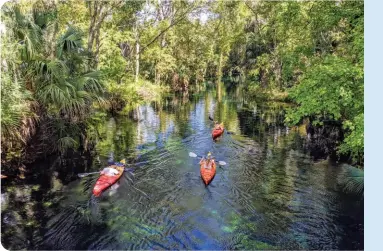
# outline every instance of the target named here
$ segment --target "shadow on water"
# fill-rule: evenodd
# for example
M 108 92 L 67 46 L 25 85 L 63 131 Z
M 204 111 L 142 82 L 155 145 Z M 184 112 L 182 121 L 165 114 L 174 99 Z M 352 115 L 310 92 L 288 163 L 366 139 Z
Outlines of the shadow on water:
M 247 99 L 241 90 L 231 89 L 228 93 L 223 86 L 205 93 L 180 97 L 174 96 L 165 97 L 159 102 L 143 105 L 138 110 L 139 121 L 134 121 L 124 117 L 99 117 L 90 129 L 90 135 L 96 143 L 94 152 L 86 157 L 74 152 L 70 157 L 59 160 L 54 158 L 34 164 L 27 169 L 36 171 L 24 181 L 10 180 L 2 182 L 2 245 L 8 249 L 143 249 L 357 249 L 363 249 L 363 204 L 360 197 L 345 194 L 337 185 L 343 167 L 327 161 L 315 162 L 303 151 L 303 139 L 299 133 L 286 127 L 283 123 L 285 103 L 261 103 Z M 119 181 L 117 190 L 108 189 L 98 198 L 92 197 L 92 190 L 98 175 L 91 175 L 78 179 L 77 173 L 99 171 L 110 161 L 125 158 L 133 174 L 126 172 Z M 217 171 L 215 178 L 207 188 L 200 179 L 198 159 L 188 157 L 190 151 L 203 156 L 210 150 L 215 157 L 228 163 Z M 224 123 L 226 130 L 231 132 L 215 142 L 211 139 L 212 122 L 208 119 L 209 115 Z

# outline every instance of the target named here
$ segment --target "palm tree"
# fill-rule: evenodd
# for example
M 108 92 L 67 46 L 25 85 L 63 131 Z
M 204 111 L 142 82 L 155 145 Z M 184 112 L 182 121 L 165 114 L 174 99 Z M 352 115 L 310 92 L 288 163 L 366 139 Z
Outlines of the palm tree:
M 23 84 L 25 80 L 21 70 L 26 66 L 21 62 L 21 58 L 25 59 L 33 57 L 39 47 L 40 41 L 40 31 L 38 26 L 36 26 L 30 16 L 23 15 L 20 9 L 12 3 L 7 3 L 2 8 L 2 19 L 5 29 L 1 34 L 1 39 L 2 43 L 1 50 L 2 59 L 1 66 L 2 83 L 1 86 L 1 132 L 3 153 L 14 153 L 27 141 L 34 132 L 36 127 L 37 118 L 30 108 L 34 105 L 32 94 L 24 89 Z
M 51 135 L 56 135 L 57 145 L 56 150 L 62 150 L 76 146 L 80 137 L 85 135 L 84 124 L 91 111 L 94 102 L 105 104 L 102 96 L 104 89 L 99 80 L 98 72 L 90 70 L 86 67 L 87 55 L 82 44 L 83 33 L 74 27 L 68 27 L 57 39 L 57 22 L 54 14 L 57 10 L 53 8 L 45 8 L 38 4 L 34 5 L 26 11 L 22 11 L 16 3 L 7 3 L 2 9 L 2 15 L 7 31 L 5 43 L 2 53 L 5 57 L 3 62 L 2 72 L 7 79 L 7 83 L 2 85 L 2 116 L 6 119 L 2 121 L 2 137 L 7 139 L 11 137 L 15 140 L 20 133 L 19 126 L 28 118 L 34 117 L 32 112 L 33 110 L 26 100 L 37 103 L 39 117 L 49 118 L 50 129 L 56 131 Z M 3 53 L 13 48 L 13 53 Z M 6 103 L 7 97 L 12 97 L 11 101 Z M 27 140 L 18 138 L 25 142 Z

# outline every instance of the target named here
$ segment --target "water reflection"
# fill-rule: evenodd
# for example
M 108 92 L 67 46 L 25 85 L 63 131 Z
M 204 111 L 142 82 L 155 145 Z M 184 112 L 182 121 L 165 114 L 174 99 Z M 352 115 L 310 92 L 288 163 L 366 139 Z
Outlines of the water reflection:
M 53 159 L 42 163 L 36 163 L 33 170 L 39 170 L 34 177 L 22 183 L 12 182 L 2 184 L 2 244 L 9 249 L 244 249 L 363 249 L 363 204 L 357 202 L 357 198 L 346 196 L 337 187 L 337 178 L 342 167 L 327 162 L 315 163 L 302 151 L 302 139 L 298 133 L 283 126 L 284 108 L 287 104 L 275 103 L 258 103 L 247 99 L 245 94 L 240 91 L 227 92 L 223 86 L 219 89 L 197 95 L 164 97 L 161 101 L 141 106 L 138 111 L 138 119 L 134 121 L 125 117 L 109 118 L 101 114 L 94 126 L 89 128 L 97 142 L 94 156 L 76 156 L 62 160 Z M 99 170 L 110 160 L 111 152 L 115 160 L 125 158 L 135 170 L 133 178 L 126 172 L 119 182 L 119 188 L 112 193 L 108 190 L 99 199 L 91 199 L 91 190 L 98 176 L 87 176 L 81 179 L 76 179 L 76 173 Z M 198 159 L 188 157 L 189 150 L 201 155 L 211 150 L 218 160 L 223 160 L 229 164 L 218 169 L 216 176 L 210 186 L 205 188 L 199 176 Z M 222 123 L 232 134 L 226 134 L 215 143 L 211 138 L 212 123 L 208 118 L 209 114 Z

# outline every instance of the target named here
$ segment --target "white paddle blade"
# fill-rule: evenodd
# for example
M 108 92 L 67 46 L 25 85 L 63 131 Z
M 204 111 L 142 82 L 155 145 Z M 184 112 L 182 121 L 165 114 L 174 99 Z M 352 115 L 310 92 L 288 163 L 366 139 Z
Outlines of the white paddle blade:
M 101 172 L 91 172 L 89 173 L 82 173 L 78 174 L 78 178 L 79 176 L 80 178 L 85 177 L 89 175 L 95 174 L 99 174 Z
M 189 156 L 192 157 L 197 157 L 197 155 L 195 153 L 191 152 L 189 152 Z
M 218 161 L 219 165 L 224 166 L 222 165 L 226 165 L 226 162 L 222 161 Z

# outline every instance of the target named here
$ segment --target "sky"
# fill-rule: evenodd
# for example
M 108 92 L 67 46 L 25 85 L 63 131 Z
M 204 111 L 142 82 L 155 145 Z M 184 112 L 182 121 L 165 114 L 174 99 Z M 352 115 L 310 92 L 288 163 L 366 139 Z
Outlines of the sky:
M 138 12 L 138 15 L 146 19 L 142 19 L 138 21 L 142 23 L 142 22 L 151 20 L 155 18 L 157 13 L 156 14 L 156 9 L 154 5 L 147 2 L 147 3 L 142 10 Z M 195 13 L 192 13 L 188 15 L 189 17 L 189 19 L 199 19 L 202 24 L 204 24 L 206 23 L 208 19 L 212 17 L 213 13 L 209 12 L 208 9 L 203 9 L 205 10 L 198 10 L 198 15 L 195 15 Z

